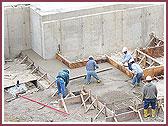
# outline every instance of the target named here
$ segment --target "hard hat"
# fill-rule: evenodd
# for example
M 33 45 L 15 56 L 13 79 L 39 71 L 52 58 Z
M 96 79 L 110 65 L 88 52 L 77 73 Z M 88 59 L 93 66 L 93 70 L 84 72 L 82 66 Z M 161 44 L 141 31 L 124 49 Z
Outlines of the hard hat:
M 130 63 L 134 61 L 134 59 L 130 59 L 129 62 Z
M 70 73 L 70 69 L 65 69 L 69 72 L 67 73 Z
M 123 52 L 128 51 L 128 48 L 126 47 L 124 47 L 122 51 Z
M 91 55 L 90 54 L 89 59 L 93 59 L 93 56 Z
M 151 76 L 148 75 L 146 78 L 146 80 L 150 81 L 151 80 L 152 80 Z

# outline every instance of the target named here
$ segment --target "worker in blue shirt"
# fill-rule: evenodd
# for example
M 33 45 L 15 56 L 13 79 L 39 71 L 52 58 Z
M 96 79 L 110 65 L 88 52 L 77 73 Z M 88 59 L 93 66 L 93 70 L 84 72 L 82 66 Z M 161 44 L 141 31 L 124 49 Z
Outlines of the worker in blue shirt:
M 124 47 L 122 51 L 124 54 L 122 63 L 124 64 L 126 61 L 128 64 L 129 71 L 130 69 L 132 71 L 131 65 L 129 63 L 130 59 L 133 59 L 131 55 L 128 51 L 127 47 Z
M 91 76 L 92 76 L 96 79 L 99 84 L 101 80 L 100 79 L 95 71 L 96 68 L 99 68 L 97 64 L 93 59 L 93 56 L 89 56 L 89 60 L 86 65 L 87 74 L 86 79 L 86 84 L 89 85 L 90 84 Z
M 65 97 L 65 87 L 68 85 L 69 81 L 69 76 L 70 70 L 68 69 L 64 70 L 63 70 L 59 72 L 57 77 L 56 78 L 56 82 L 58 90 L 58 95 L 60 95 L 60 92 L 63 96 L 64 99 Z
M 143 76 L 143 71 L 140 66 L 136 63 L 135 62 L 132 58 L 129 62 L 132 67 L 133 74 L 134 76 L 132 81 L 132 85 L 130 86 L 135 87 L 137 81 L 137 85 L 138 87 Z

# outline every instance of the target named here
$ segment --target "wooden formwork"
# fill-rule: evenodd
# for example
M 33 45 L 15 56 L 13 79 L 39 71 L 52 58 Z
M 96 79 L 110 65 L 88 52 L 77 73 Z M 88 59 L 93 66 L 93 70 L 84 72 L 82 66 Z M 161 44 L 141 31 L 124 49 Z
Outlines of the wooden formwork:
M 160 38 L 155 35 L 153 34 L 155 33 L 151 33 L 150 36 L 150 40 L 148 44 L 147 43 L 146 47 L 152 47 L 164 45 L 164 41 L 160 39 L 158 39 Z
M 22 58 L 21 64 L 22 63 L 24 63 L 28 66 L 27 69 L 32 69 L 31 74 L 33 74 L 35 72 L 39 74 L 41 76 L 37 79 L 37 83 L 39 83 L 38 80 L 39 82 L 42 78 L 46 80 L 49 84 L 53 83 L 53 80 L 55 84 L 55 78 L 50 75 L 44 70 L 35 63 L 34 64 L 33 60 L 26 55 L 21 51 L 17 57 L 20 56 L 18 57 Z
M 154 47 L 149 47 L 141 49 L 139 50 L 146 54 L 152 57 L 158 58 L 159 57 L 164 56 L 164 45 L 160 46 Z
M 56 59 L 57 59 L 62 62 L 66 65 L 71 69 L 78 68 L 84 66 L 86 66 L 86 62 L 87 64 L 88 60 L 86 60 L 78 62 L 71 62 L 60 54 L 58 53 L 56 53 Z M 102 63 L 107 62 L 107 61 L 106 57 L 101 57 L 103 58 L 95 58 L 96 63 L 98 64 Z

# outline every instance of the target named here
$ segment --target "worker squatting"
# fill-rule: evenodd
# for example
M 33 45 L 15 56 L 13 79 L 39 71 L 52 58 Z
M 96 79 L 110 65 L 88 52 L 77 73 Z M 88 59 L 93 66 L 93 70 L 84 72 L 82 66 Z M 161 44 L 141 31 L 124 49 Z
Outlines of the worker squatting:
M 147 76 L 146 79 L 147 82 L 146 83 L 143 87 L 142 92 L 143 92 L 144 110 L 144 117 L 147 117 L 151 115 L 147 112 L 150 103 L 152 107 L 152 117 L 155 117 L 155 108 L 157 100 L 157 90 L 155 85 L 151 82 L 152 80 L 151 76 Z M 131 87 L 139 86 L 143 76 L 143 71 L 139 65 L 140 64 L 135 63 L 134 59 L 133 58 L 126 47 L 124 47 L 122 51 L 124 53 L 122 63 L 123 67 L 126 62 L 128 65 L 129 70 L 132 72 L 133 77 L 131 85 Z M 65 89 L 69 82 L 69 75 L 70 71 L 71 70 L 67 69 L 59 72 L 57 77 L 56 78 L 56 82 L 58 89 L 58 95 L 60 95 L 60 92 L 63 96 L 64 99 L 65 97 Z M 95 61 L 93 56 L 89 56 L 89 59 L 86 65 L 86 69 L 87 73 L 86 78 L 86 84 L 89 85 L 91 81 L 91 77 L 93 76 L 97 81 L 99 83 L 101 82 L 100 78 L 97 74 L 95 70 L 99 68 L 96 62 Z

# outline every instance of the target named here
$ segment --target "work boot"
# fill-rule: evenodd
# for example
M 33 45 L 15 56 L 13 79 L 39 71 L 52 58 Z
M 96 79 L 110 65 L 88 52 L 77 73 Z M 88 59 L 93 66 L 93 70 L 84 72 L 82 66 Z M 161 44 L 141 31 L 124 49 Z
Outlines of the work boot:
M 136 86 L 132 84 L 130 86 L 133 88 Z
M 156 117 L 155 116 L 155 109 L 152 109 L 152 118 Z
M 96 81 L 99 83 L 102 81 L 99 79 Z
M 150 115 L 147 111 L 149 110 L 145 109 L 144 110 L 144 117 L 146 118 L 150 116 Z
M 140 83 L 137 83 L 137 86 L 140 86 Z
M 89 85 L 91 83 L 86 83 L 86 85 Z

